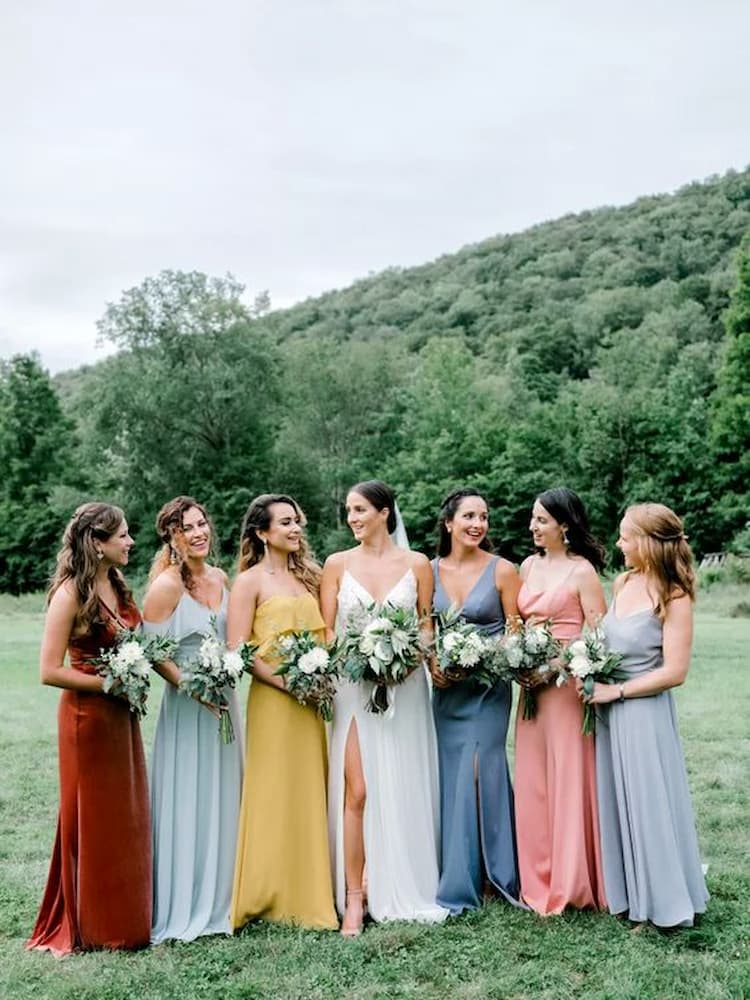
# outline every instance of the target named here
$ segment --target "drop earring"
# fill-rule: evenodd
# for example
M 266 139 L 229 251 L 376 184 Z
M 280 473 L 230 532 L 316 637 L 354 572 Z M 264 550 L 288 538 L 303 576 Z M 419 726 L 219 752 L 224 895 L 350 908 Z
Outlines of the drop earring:
M 564 546 L 568 547 L 570 543 L 567 532 L 567 527 L 562 527 L 562 541 Z

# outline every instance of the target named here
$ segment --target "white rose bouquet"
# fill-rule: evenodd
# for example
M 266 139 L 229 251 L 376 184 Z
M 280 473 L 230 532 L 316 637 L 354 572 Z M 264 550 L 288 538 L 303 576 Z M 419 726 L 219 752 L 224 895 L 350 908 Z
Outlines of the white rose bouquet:
M 337 673 L 336 667 L 326 647 L 322 645 L 316 635 L 308 630 L 302 630 L 285 634 L 276 644 L 276 651 L 280 658 L 280 663 L 275 673 L 285 678 L 286 689 L 300 704 L 313 706 L 324 721 L 331 722 L 333 715 L 333 703 Z
M 598 625 L 592 629 L 585 629 L 581 638 L 573 641 L 562 652 L 563 666 L 557 681 L 558 685 L 565 684 L 570 677 L 582 680 L 584 693 L 589 697 L 594 691 L 594 682 L 615 683 L 624 678 L 618 670 L 623 658 L 622 654 L 609 651 L 603 629 Z M 595 732 L 595 707 L 584 700 L 583 709 L 582 734 L 589 734 Z
M 438 665 L 443 674 L 450 680 L 457 681 L 472 679 L 491 688 L 500 680 L 508 679 L 501 653 L 498 640 L 485 635 L 474 625 L 462 618 L 456 608 L 450 608 L 446 613 L 436 616 L 435 625 L 435 651 Z
M 533 688 L 528 687 L 523 684 L 549 672 L 551 661 L 558 657 L 561 651 L 561 645 L 552 635 L 549 622 L 534 623 L 526 622 L 518 630 L 507 635 L 501 644 L 502 656 L 507 674 L 522 686 L 521 698 L 522 702 L 522 717 L 526 720 L 534 718 L 536 711 L 536 699 Z
M 341 674 L 355 682 L 368 681 L 374 685 L 366 709 L 378 715 L 386 712 L 389 706 L 387 686 L 401 683 L 424 660 L 424 651 L 421 639 L 419 618 L 415 611 L 386 604 L 362 609 L 362 616 L 350 615 L 344 632 L 336 641 L 333 655 Z
M 121 629 L 117 632 L 115 646 L 100 650 L 100 656 L 92 661 L 98 673 L 103 679 L 103 691 L 125 699 L 131 711 L 140 719 L 146 715 L 146 704 L 150 687 L 150 672 L 153 664 L 169 659 L 177 649 L 177 643 L 169 637 L 143 633 L 136 629 Z
M 223 744 L 230 744 L 235 737 L 226 695 L 226 688 L 234 688 L 244 672 L 249 672 L 256 649 L 250 643 L 244 643 L 235 650 L 229 650 L 215 633 L 205 634 L 195 658 L 181 667 L 179 690 L 218 711 L 219 715 L 219 736 Z

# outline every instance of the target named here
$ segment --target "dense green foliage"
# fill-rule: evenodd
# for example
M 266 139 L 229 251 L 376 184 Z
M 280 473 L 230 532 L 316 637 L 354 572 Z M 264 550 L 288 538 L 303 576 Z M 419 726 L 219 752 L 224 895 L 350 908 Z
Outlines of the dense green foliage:
M 154 550 L 153 519 L 162 502 L 181 491 L 205 500 L 218 524 L 223 555 L 230 559 L 243 507 L 258 492 L 281 490 L 295 494 L 306 510 L 318 555 L 349 543 L 340 508 L 348 486 L 359 478 L 379 477 L 393 483 L 414 544 L 430 551 L 438 503 L 447 490 L 467 482 L 485 489 L 491 502 L 493 534 L 515 558 L 527 550 L 527 512 L 536 491 L 564 483 L 583 495 L 600 538 L 610 545 L 626 503 L 659 498 L 683 514 L 697 552 L 744 546 L 748 500 L 748 345 L 750 338 L 750 247 L 739 248 L 750 227 L 750 170 L 689 185 L 674 195 L 643 198 L 626 208 L 605 208 L 550 222 L 516 235 L 496 237 L 421 267 L 386 271 L 283 311 L 269 312 L 267 295 L 247 309 L 236 281 L 168 271 L 127 292 L 104 312 L 99 334 L 121 350 L 104 363 L 58 377 L 61 404 L 75 425 L 80 444 L 71 459 L 81 493 L 118 500 L 138 535 L 141 562 Z M 27 557 L 49 562 L 50 550 L 39 546 Z

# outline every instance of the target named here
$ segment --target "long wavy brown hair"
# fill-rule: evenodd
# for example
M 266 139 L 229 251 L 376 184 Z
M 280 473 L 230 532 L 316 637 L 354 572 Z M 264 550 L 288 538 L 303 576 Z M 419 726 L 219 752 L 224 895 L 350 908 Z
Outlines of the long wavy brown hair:
M 157 515 L 155 526 L 156 532 L 163 545 L 155 554 L 149 573 L 149 583 L 172 564 L 178 566 L 183 584 L 188 592 L 192 592 L 195 582 L 187 558 L 187 550 L 182 532 L 184 514 L 193 507 L 201 511 L 209 526 L 211 551 L 215 535 L 213 524 L 204 506 L 190 496 L 181 495 L 172 499 L 163 506 Z
M 695 600 L 696 582 L 693 554 L 685 536 L 681 519 L 668 507 L 659 503 L 643 503 L 627 508 L 624 517 L 633 529 L 639 558 L 643 571 L 654 586 L 656 600 L 655 611 L 660 620 L 664 621 L 667 606 L 671 600 L 686 595 L 693 601 Z M 635 570 L 628 570 L 629 575 Z
M 73 631 L 81 632 L 87 630 L 100 619 L 99 599 L 96 591 L 96 576 L 100 562 L 95 541 L 105 541 L 117 532 L 125 519 L 122 509 L 109 503 L 91 502 L 78 506 L 64 531 L 62 545 L 58 553 L 56 565 L 47 593 L 47 604 L 62 584 L 71 581 L 75 588 L 78 605 Z M 108 575 L 120 603 L 126 605 L 133 603 L 132 593 L 119 569 L 113 566 L 108 570 Z
M 242 521 L 238 565 L 239 573 L 262 561 L 265 551 L 265 545 L 256 532 L 270 529 L 272 518 L 271 508 L 274 504 L 283 503 L 290 505 L 295 511 L 299 519 L 300 526 L 304 529 L 306 521 L 303 511 L 292 497 L 282 494 L 263 494 L 253 499 Z M 317 598 L 320 584 L 321 568 L 313 557 L 303 531 L 298 551 L 289 553 L 289 568 L 311 594 Z

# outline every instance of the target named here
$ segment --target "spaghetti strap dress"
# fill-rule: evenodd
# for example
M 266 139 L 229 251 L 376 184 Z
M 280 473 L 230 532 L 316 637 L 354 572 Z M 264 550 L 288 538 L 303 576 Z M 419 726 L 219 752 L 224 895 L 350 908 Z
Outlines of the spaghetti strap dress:
M 695 823 L 672 690 L 630 699 L 597 707 L 597 785 L 600 815 L 605 888 L 611 912 L 624 913 L 632 920 L 668 927 L 693 925 L 695 915 L 704 913 L 709 896 L 702 871 Z M 624 655 L 618 670 L 633 678 L 663 665 L 662 623 L 650 609 L 617 618 L 614 601 L 602 623 L 611 649 Z
M 441 845 L 438 902 L 454 914 L 477 908 L 482 904 L 485 877 L 509 902 L 518 903 L 519 895 L 513 797 L 506 753 L 506 740 L 512 697 L 510 683 L 500 682 L 490 689 L 468 678 L 443 689 L 433 688 L 433 710 L 436 728 L 440 769 Z M 495 581 L 496 555 L 489 562 L 469 594 L 460 615 L 487 636 L 500 636 L 506 625 Z M 433 610 L 444 614 L 452 605 L 440 578 L 439 558 L 432 562 L 435 585 Z
M 151 768 L 151 797 L 154 867 L 154 902 L 151 940 L 154 945 L 168 939 L 189 941 L 203 935 L 231 933 L 229 918 L 243 763 L 243 740 L 236 692 L 228 688 L 225 693 L 235 734 L 235 741 L 224 745 L 219 738 L 217 721 L 213 714 L 191 697 L 167 683 L 164 690 L 154 740 Z M 219 611 L 213 612 L 184 591 L 172 615 L 162 623 L 144 623 L 145 631 L 171 636 L 180 644 L 172 659 L 182 668 L 196 655 L 205 635 L 215 631 L 220 641 L 225 639 L 227 593 L 225 589 Z
M 26 948 L 48 950 L 58 956 L 79 950 L 102 949 L 137 949 L 149 945 L 152 900 L 151 841 L 147 773 L 139 723 L 124 700 L 104 693 L 66 689 L 61 694 L 58 712 L 60 803 L 56 835 L 48 877 L 38 917 Z M 85 634 L 71 638 L 68 648 L 69 668 L 88 674 L 97 673 L 91 661 L 116 643 L 117 626 L 137 627 L 141 620 L 135 604 L 121 605 L 113 612 L 101 603 L 102 615 Z
M 516 718 L 515 796 L 520 880 L 522 900 L 540 914 L 559 914 L 568 907 L 601 909 L 606 907 L 601 855 L 597 798 L 594 736 L 581 734 L 582 708 L 573 683 L 557 687 L 554 682 L 536 690 L 537 709 L 535 717 L 526 721 L 518 710 Z M 581 634 L 585 617 L 577 593 L 565 583 L 546 591 L 533 592 L 524 581 L 518 596 L 519 611 L 524 620 L 549 621 L 553 637 L 567 643 Z

